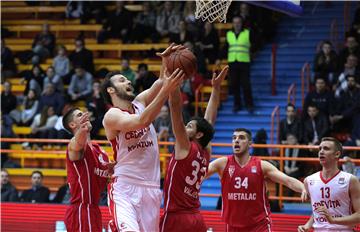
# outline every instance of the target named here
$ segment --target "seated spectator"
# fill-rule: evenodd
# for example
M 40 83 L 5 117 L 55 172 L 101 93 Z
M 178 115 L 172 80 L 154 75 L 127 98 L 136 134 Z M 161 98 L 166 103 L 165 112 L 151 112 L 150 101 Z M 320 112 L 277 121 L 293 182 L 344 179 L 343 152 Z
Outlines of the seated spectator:
M 337 64 L 338 66 L 337 56 L 330 41 L 323 41 L 322 46 L 321 44 L 321 49 L 316 55 L 314 61 L 314 66 L 313 64 L 315 76 L 322 76 L 326 77 L 327 81 L 327 82 L 331 87 L 335 82 L 335 76 L 337 73 Z
M 84 68 L 86 71 L 92 73 L 90 74 L 94 74 L 94 68 L 95 68 L 93 60 L 93 52 L 85 48 L 85 41 L 81 38 L 76 38 L 75 41 L 75 49 L 69 56 L 70 62 L 71 60 L 72 67 L 76 67 L 80 66 Z M 64 80 L 64 83 L 66 84 L 70 83 Z M 71 76 L 74 72 L 70 72 L 69 75 Z
M 6 78 L 13 77 L 17 74 L 17 69 L 12 51 L 7 47 L 6 46 L 5 41 L 3 38 L 1 41 L 1 74 L 2 80 L 6 80 Z
M 53 84 L 50 83 L 45 86 L 44 90 L 41 96 L 39 101 L 39 105 L 38 112 L 41 112 L 44 106 L 53 107 L 54 109 L 56 114 L 59 115 L 61 114 L 64 104 L 64 100 L 63 96 L 59 93 L 55 91 L 55 88 Z
M 360 56 L 360 48 L 356 39 L 353 34 L 349 34 L 346 36 L 346 40 L 345 47 L 340 51 L 339 56 L 339 62 L 338 66 L 342 71 L 344 68 L 344 66 L 346 62 L 349 55 L 353 55 L 357 57 L 359 60 Z
M 254 143 L 257 144 L 267 144 L 267 141 L 268 137 L 265 129 L 261 128 L 263 129 L 261 129 L 257 131 L 254 139 Z M 253 153 L 254 156 L 269 156 L 269 152 L 267 148 L 254 148 L 252 153 Z
M 347 89 L 347 85 L 346 76 L 349 75 L 353 75 L 356 77 L 360 75 L 360 73 L 358 67 L 358 59 L 357 57 L 353 55 L 349 55 L 347 58 L 344 68 L 342 72 L 339 76 L 334 86 L 335 96 L 337 98 L 339 98 L 341 91 L 345 91 Z
M 150 88 L 155 81 L 157 80 L 157 76 L 152 72 L 148 71 L 148 65 L 144 63 L 140 63 L 138 66 L 138 70 L 135 79 L 135 83 L 134 90 L 135 88 L 135 93 L 139 93 L 145 90 Z
M 42 109 L 41 113 L 36 115 L 30 127 L 31 127 L 31 137 L 34 138 L 47 138 L 49 137 L 49 133 L 54 127 L 57 121 L 58 117 L 55 113 L 54 108 L 51 106 L 46 106 Z
M 35 66 L 34 64 L 31 71 L 26 71 L 24 75 L 24 80 L 23 78 L 22 83 L 26 82 L 25 90 L 24 91 L 24 95 L 28 95 L 27 94 L 30 89 L 32 89 L 36 92 L 37 96 L 40 96 L 42 92 L 43 88 L 43 83 L 45 76 L 44 72 L 41 67 L 40 65 L 36 64 Z
M 55 73 L 55 70 L 53 66 L 49 66 L 46 72 L 46 76 L 44 79 L 44 84 L 42 85 L 47 86 L 50 82 L 55 87 L 55 91 L 56 91 L 62 94 L 64 92 L 64 88 L 63 83 L 61 76 Z
M 314 104 L 310 104 L 307 108 L 308 118 L 304 120 L 303 127 L 304 131 L 303 133 L 304 139 L 304 143 L 308 145 L 317 145 L 320 143 L 321 139 L 327 135 L 329 129 L 329 125 L 327 117 L 322 113 L 319 111 L 318 107 Z
M 199 29 L 201 26 L 202 22 L 197 20 L 195 17 L 195 13 L 194 9 L 196 9 L 195 1 L 185 1 L 183 13 L 182 17 L 184 20 L 186 22 L 188 31 L 196 35 L 199 33 Z
M 20 110 L 16 110 L 12 115 L 12 119 L 13 118 L 16 124 L 23 126 L 29 126 L 32 122 L 35 115 L 38 111 L 39 103 L 39 99 L 34 90 L 30 89 L 22 104 L 22 107 L 20 107 Z
M 297 117 L 296 113 L 296 109 L 294 105 L 290 103 L 286 106 L 286 118 L 285 118 L 280 121 L 279 132 L 279 139 L 281 143 L 282 144 L 286 144 L 287 140 L 287 134 L 291 134 L 295 135 L 298 141 L 302 141 L 302 127 L 300 119 Z
M 155 28 L 156 20 L 156 15 L 155 11 L 151 7 L 151 6 L 150 2 L 143 2 L 143 10 L 137 14 L 135 18 L 134 19 L 134 23 L 132 32 L 131 39 L 133 43 L 143 43 L 146 38 L 151 38 L 152 42 L 156 42 L 158 40 L 158 36 Z
M 91 133 L 91 138 L 95 138 L 100 139 L 99 135 L 98 134 L 99 131 L 102 127 L 102 122 L 104 115 L 106 112 L 106 107 L 104 103 L 103 99 L 101 96 L 100 82 L 95 80 L 92 86 L 92 95 L 88 100 L 86 105 L 89 112 L 92 112 L 90 119 L 91 122 L 93 127 L 90 133 Z
M 133 86 L 135 85 L 135 77 L 136 73 L 130 68 L 130 62 L 129 58 L 123 58 L 121 62 L 121 71 L 120 73 L 125 76 L 128 80 L 130 80 Z
M 153 123 L 155 129 L 157 133 L 158 140 L 161 141 L 168 141 L 171 136 L 172 138 L 171 127 L 171 121 L 170 117 L 169 110 L 168 106 L 164 105 L 163 105 L 159 114 Z
M 71 19 L 80 19 L 80 23 L 82 24 L 86 22 L 90 16 L 89 13 L 90 13 L 89 10 L 89 2 L 85 1 L 69 1 L 67 5 L 66 4 L 65 14 L 66 18 Z
M 41 171 L 33 171 L 32 175 L 31 176 L 31 181 L 32 187 L 29 189 L 24 191 L 21 195 L 20 199 L 22 202 L 41 203 L 45 203 L 49 202 L 49 198 L 50 192 L 48 188 L 44 186 L 42 186 L 43 175 Z
M 2 93 L 1 94 L 1 111 L 3 115 L 9 115 L 10 113 L 11 112 L 16 109 L 17 105 L 17 100 L 16 96 L 12 93 L 12 87 L 11 83 L 6 81 L 3 85 L 4 89 Z
M 1 202 L 14 202 L 18 201 L 18 193 L 16 189 L 11 183 L 9 179 L 9 174 L 7 170 L 5 169 L 1 169 Z
M 66 183 L 60 187 L 57 192 L 53 200 L 52 201 L 53 203 L 66 204 L 70 204 L 70 199 L 71 197 L 70 192 L 69 185 L 70 184 Z
M 131 13 L 125 7 L 125 2 L 123 1 L 117 1 L 116 3 L 116 7 L 114 11 L 108 13 L 109 16 L 103 26 L 103 29 L 100 31 L 97 39 L 98 43 L 104 43 L 106 39 L 111 38 L 115 38 L 120 39 L 125 43 L 129 42 L 130 37 L 130 33 L 133 26 L 133 17 Z
M 220 43 L 218 34 L 212 23 L 206 22 L 205 22 L 203 31 L 200 34 L 199 42 L 198 40 L 196 43 L 197 47 L 199 47 L 203 53 L 205 58 L 207 59 L 208 63 L 212 64 L 216 63 L 215 62 L 218 58 L 219 49 L 219 45 Z
M 68 94 L 72 102 L 80 100 L 84 100 L 86 101 L 91 96 L 92 90 L 92 83 L 93 79 L 92 75 L 88 72 L 87 72 L 83 67 L 79 66 L 75 68 L 75 74 L 72 76 L 70 84 L 68 90 Z
M 303 108 L 304 110 L 304 115 L 306 114 L 305 110 L 309 108 L 307 107 L 311 104 L 313 104 L 326 116 L 333 115 L 334 98 L 333 93 L 326 88 L 326 80 L 322 77 L 318 77 L 315 81 L 315 90 L 310 92 L 306 95 Z
M 59 75 L 62 79 L 66 77 L 69 74 L 70 70 L 70 61 L 68 57 L 67 56 L 67 52 L 65 46 L 61 45 L 59 45 L 57 49 L 57 55 L 54 57 L 53 62 L 53 66 L 55 70 L 56 75 Z
M 170 42 L 173 42 L 177 44 L 183 44 L 188 41 L 193 42 L 194 40 L 194 33 L 191 33 L 187 28 L 187 24 L 184 20 L 180 20 L 178 25 L 179 31 L 176 33 L 171 33 L 170 36 Z
M 301 178 L 305 175 L 304 171 L 305 171 L 303 166 L 301 162 L 294 160 L 285 160 L 284 170 L 286 174 L 297 179 Z M 305 155 L 305 151 L 304 149 L 294 148 L 286 148 L 285 151 L 285 157 L 289 157 L 293 158 L 304 157 Z M 286 144 L 291 145 L 299 145 L 296 135 L 288 133 L 286 137 Z
M 0 129 L 1 135 L 0 137 L 3 138 L 13 138 L 16 136 L 15 135 L 12 128 L 13 125 L 13 121 L 9 115 L 5 115 L 0 112 L 1 120 L 1 125 Z M 2 155 L 1 153 L 1 168 L 6 167 L 10 168 L 21 167 L 11 160 L 7 153 L 3 153 Z M 10 149 L 10 144 L 9 142 L 5 142 L 2 140 L 0 140 L 0 147 L 3 149 Z
M 68 110 L 72 107 L 72 106 L 68 104 L 64 106 L 62 110 L 62 113 L 58 118 L 55 124 L 54 128 L 50 129 L 49 134 L 49 138 L 54 139 L 71 139 L 72 135 L 67 131 L 65 129 L 62 122 L 63 117 Z M 58 147 L 56 144 L 54 147 Z
M 52 56 L 55 47 L 56 41 L 55 36 L 54 34 L 50 32 L 50 28 L 49 24 L 45 23 L 42 27 L 42 32 L 36 35 L 33 41 L 32 47 L 32 51 L 33 51 L 35 55 L 33 58 L 33 63 L 36 64 L 40 63 L 43 60 L 47 58 Z
M 176 34 L 179 33 L 179 27 L 178 27 L 180 19 L 181 18 L 179 13 L 175 10 L 174 11 L 173 2 L 171 1 L 165 1 L 163 5 L 163 9 L 161 10 L 159 15 L 157 16 L 156 23 L 156 29 L 162 38 L 167 37 L 171 37 L 172 34 Z

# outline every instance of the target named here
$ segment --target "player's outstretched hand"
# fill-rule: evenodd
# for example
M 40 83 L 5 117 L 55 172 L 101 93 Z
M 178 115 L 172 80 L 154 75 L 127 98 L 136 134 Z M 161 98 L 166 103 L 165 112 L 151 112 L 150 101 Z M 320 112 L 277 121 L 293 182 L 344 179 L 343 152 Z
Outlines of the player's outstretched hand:
M 184 49 L 185 49 L 185 46 L 181 45 L 176 45 L 175 43 L 171 43 L 164 51 L 160 53 L 161 52 L 157 52 L 156 55 L 164 59 L 165 58 L 167 58 L 172 53 L 179 50 Z
M 185 73 L 180 69 L 178 68 L 169 76 L 166 74 L 165 75 L 163 86 L 162 88 L 167 92 L 165 93 L 169 93 L 173 91 L 178 87 L 179 87 L 185 77 Z M 166 73 L 167 73 L 167 71 L 166 69 L 164 73 Z
M 229 67 L 227 64 L 221 71 L 217 76 L 215 72 L 213 72 L 212 81 L 211 80 L 212 85 L 214 88 L 222 86 L 221 85 L 221 83 L 227 75 Z
M 306 225 L 300 225 L 299 227 L 298 225 L 298 230 L 296 231 L 301 232 L 307 232 L 312 228 L 310 228 Z
M 334 223 L 333 217 L 330 214 L 325 206 L 320 206 L 316 209 L 317 213 L 318 213 L 323 216 L 326 217 L 327 221 L 331 224 Z

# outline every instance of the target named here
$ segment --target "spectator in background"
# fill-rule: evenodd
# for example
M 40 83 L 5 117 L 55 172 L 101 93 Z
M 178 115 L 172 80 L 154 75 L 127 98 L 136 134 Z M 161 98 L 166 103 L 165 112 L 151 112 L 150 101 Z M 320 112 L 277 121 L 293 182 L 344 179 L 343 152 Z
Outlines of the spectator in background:
M 72 76 L 70 84 L 68 90 L 68 94 L 70 98 L 70 101 L 87 100 L 89 96 L 90 98 L 92 91 L 92 83 L 93 79 L 92 75 L 88 72 L 83 68 L 83 67 L 79 66 L 75 68 L 75 74 Z
M 291 103 L 288 103 L 286 107 L 286 118 L 285 118 L 280 121 L 279 132 L 279 137 L 281 144 L 286 144 L 287 140 L 287 134 L 291 134 L 295 135 L 298 141 L 302 141 L 302 125 L 300 120 L 297 116 L 296 110 L 295 106 Z
M 71 197 L 70 192 L 69 185 L 70 184 L 66 183 L 60 187 L 57 192 L 53 200 L 52 201 L 53 203 L 66 204 L 70 204 L 70 199 Z
M 1 74 L 2 80 L 6 80 L 6 78 L 13 77 L 17 74 L 17 68 L 15 63 L 13 54 L 11 50 L 7 47 L 6 46 L 5 41 L 3 38 L 1 41 Z
M 5 115 L 1 112 L 0 111 L 1 123 L 0 131 L 1 133 L 1 138 L 13 138 L 16 136 L 15 135 L 12 128 L 13 124 L 13 121 L 9 115 Z M 12 167 L 19 166 L 17 165 L 9 158 L 7 153 L 3 153 L 2 155 L 1 153 L 1 168 L 6 167 Z M 0 147 L 3 149 L 10 149 L 10 143 L 1 141 L 0 139 Z
M 135 83 L 136 83 L 134 87 L 135 91 L 137 94 L 145 90 L 150 88 L 155 81 L 157 80 L 157 76 L 152 72 L 148 70 L 148 65 L 144 63 L 140 63 L 138 66 L 138 70 L 135 79 Z
M 57 49 L 57 56 L 54 57 L 53 62 L 53 66 L 55 70 L 56 75 L 59 75 L 62 79 L 66 77 L 69 74 L 70 70 L 70 61 L 68 57 L 67 56 L 67 52 L 65 46 L 61 45 L 59 45 Z
M 99 134 L 98 136 L 99 131 L 102 127 L 102 121 L 104 116 L 106 112 L 106 107 L 101 96 L 100 83 L 99 81 L 94 81 L 93 85 L 92 86 L 92 94 L 90 98 L 88 99 L 87 104 L 87 109 L 92 113 L 91 117 L 89 114 L 90 120 L 92 124 L 92 129 L 90 133 L 91 137 L 96 139 L 100 139 Z
M 55 91 L 55 88 L 53 84 L 50 83 L 45 86 L 44 90 L 40 98 L 38 112 L 41 112 L 44 107 L 46 106 L 51 107 L 49 106 L 53 107 L 57 115 L 60 115 L 62 111 L 64 104 L 64 97 L 59 93 Z
M 14 202 L 18 201 L 18 193 L 16 189 L 11 183 L 9 179 L 9 174 L 7 170 L 5 169 L 1 169 L 1 202 Z
M 251 86 L 250 78 L 251 46 L 254 35 L 247 29 L 243 27 L 243 19 L 236 15 L 233 19 L 233 29 L 227 32 L 226 37 L 226 43 L 223 51 L 227 51 L 227 58 L 229 65 L 229 92 L 234 95 L 233 112 L 237 112 L 242 109 L 242 105 L 240 92 L 241 87 L 244 94 L 245 100 L 245 105 L 250 114 L 252 113 L 254 107 Z M 217 61 L 217 64 L 220 64 L 220 61 Z
M 185 1 L 183 13 L 182 17 L 187 24 L 187 29 L 192 33 L 196 36 L 199 32 L 199 28 L 201 27 L 201 24 L 202 22 L 196 20 L 195 16 L 195 12 L 194 9 L 196 9 L 195 1 Z
M 162 38 L 167 37 L 171 37 L 172 34 L 178 34 L 179 32 L 179 22 L 181 18 L 179 13 L 174 9 L 173 4 L 175 4 L 171 1 L 167 1 L 163 3 L 163 9 L 159 12 L 161 13 L 157 16 L 156 23 L 156 29 Z
M 65 13 L 66 18 L 68 18 L 72 19 L 76 18 L 80 19 L 80 23 L 83 24 L 89 17 L 88 13 L 89 9 L 89 5 L 87 1 L 69 1 L 66 6 Z
M 285 161 L 284 170 L 285 174 L 286 174 L 297 179 L 301 178 L 305 175 L 304 170 L 304 168 L 301 162 L 294 160 L 287 160 Z M 297 148 L 286 148 L 285 151 L 285 157 L 296 158 L 305 156 L 305 150 Z M 299 145 L 298 139 L 297 138 L 295 134 L 290 133 L 286 135 L 286 144 L 291 145 Z
M 37 64 L 41 62 L 43 60 L 47 58 L 52 56 L 55 47 L 56 41 L 55 35 L 54 34 L 50 32 L 50 28 L 49 24 L 45 23 L 42 27 L 42 32 L 36 35 L 33 42 L 32 47 L 32 51 L 33 51 L 35 55 L 33 58 L 33 64 Z
M 42 186 L 43 176 L 42 172 L 37 170 L 33 172 L 31 176 L 31 181 L 32 187 L 29 189 L 24 191 L 21 195 L 20 199 L 22 202 L 41 203 L 45 203 L 49 202 L 49 198 L 50 192 L 48 188 L 44 186 Z
M 155 28 L 156 22 L 156 15 L 155 11 L 151 7 L 151 6 L 150 2 L 143 2 L 142 7 L 143 5 L 143 10 L 137 14 L 134 20 L 134 23 L 131 38 L 132 42 L 137 43 L 143 43 L 145 38 L 151 38 L 152 42 L 156 42 L 158 40 L 158 36 Z
M 77 67 L 79 66 L 83 67 L 86 71 L 91 73 L 92 75 L 94 72 L 94 68 L 93 55 L 91 51 L 85 48 L 85 41 L 81 38 L 76 38 L 75 41 L 75 50 L 70 54 L 69 58 L 73 67 Z M 71 76 L 74 73 L 70 71 L 69 75 Z M 64 81 L 66 85 L 69 82 Z
M 267 140 L 268 138 L 266 130 L 262 128 L 263 129 L 261 129 L 257 131 L 254 139 L 254 143 L 257 144 L 267 144 Z M 267 148 L 254 148 L 253 151 L 253 155 L 256 156 L 269 156 L 269 152 Z
M 304 122 L 303 126 L 304 132 L 303 131 L 304 139 L 304 143 L 308 145 L 318 145 L 323 137 L 327 134 L 329 129 L 329 125 L 327 117 L 323 113 L 319 111 L 318 107 L 314 104 L 310 104 L 307 108 L 308 117 Z
M 349 55 L 353 55 L 356 56 L 359 60 L 360 56 L 360 49 L 355 37 L 351 34 L 349 34 L 346 36 L 346 40 L 345 47 L 340 51 L 339 56 L 339 62 L 338 66 L 342 71 L 344 68 L 344 66 L 346 62 Z
M 46 72 L 46 78 L 45 76 L 43 85 L 46 86 L 50 83 L 55 87 L 55 91 L 56 91 L 62 94 L 64 92 L 64 88 L 63 83 L 61 76 L 55 73 L 55 70 L 53 66 L 49 66 Z
M 49 138 L 54 139 L 69 139 L 72 137 L 70 133 L 67 131 L 65 129 L 62 122 L 63 118 L 63 117 L 68 110 L 72 106 L 67 104 L 67 105 L 64 106 L 62 110 L 62 113 L 58 118 L 53 128 L 49 130 Z M 57 145 L 53 146 L 56 147 L 57 147 Z
M 315 76 L 321 76 L 326 77 L 327 81 L 330 87 L 334 84 L 336 80 L 335 77 L 337 73 L 338 69 L 337 68 L 338 63 L 337 56 L 330 41 L 323 41 L 322 46 L 321 44 L 321 49 L 316 55 L 314 61 L 314 66 L 313 64 Z
M 12 93 L 12 86 L 10 82 L 6 81 L 3 85 L 3 91 L 1 94 L 1 113 L 4 115 L 9 115 L 11 111 L 15 110 L 17 106 L 17 100 L 16 96 Z
M 326 80 L 322 77 L 318 77 L 315 81 L 315 90 L 313 91 L 308 92 L 308 93 L 305 98 L 304 103 L 303 110 L 304 108 L 304 117 L 305 115 L 305 109 L 308 109 L 309 104 L 313 104 L 317 106 L 315 107 L 327 116 L 332 115 L 333 115 L 334 109 L 334 98 L 333 93 L 326 88 Z
M 171 136 L 172 138 L 171 127 L 171 120 L 169 112 L 169 109 L 167 105 L 163 105 L 159 114 L 155 120 L 153 124 L 158 136 L 158 140 L 161 141 L 168 141 Z
M 125 76 L 126 76 L 128 80 L 130 80 L 133 86 L 135 85 L 135 77 L 136 73 L 130 68 L 130 62 L 129 58 L 123 58 L 121 62 L 121 71 L 120 73 Z
M 355 163 L 353 163 L 350 157 L 346 156 L 343 157 L 343 158 L 345 162 L 342 165 L 342 170 L 345 172 L 349 173 L 353 175 L 356 175 L 356 167 Z
M 39 99 L 34 90 L 30 89 L 25 97 L 21 107 L 20 106 L 20 110 L 15 110 L 13 114 L 12 112 L 12 117 L 14 120 L 16 124 L 23 126 L 29 126 L 32 122 L 34 117 L 38 110 L 39 104 Z
M 170 42 L 173 42 L 177 44 L 183 44 L 188 41 L 193 42 L 194 38 L 193 33 L 189 32 L 187 28 L 187 24 L 184 20 L 180 20 L 178 25 L 179 31 L 176 33 L 171 33 L 170 36 Z
M 358 61 L 359 59 L 354 55 L 350 54 L 347 58 L 345 63 L 344 68 L 342 72 L 339 76 L 337 81 L 334 85 L 333 89 L 335 92 L 335 97 L 338 98 L 339 98 L 340 94 L 342 91 L 346 91 L 347 87 L 347 83 L 346 78 L 347 75 L 353 75 L 357 78 L 360 74 L 358 67 Z
M 25 90 L 24 91 L 24 95 L 28 95 L 27 94 L 30 89 L 33 89 L 36 93 L 39 97 L 40 96 L 43 88 L 43 83 L 45 76 L 44 72 L 41 67 L 40 65 L 36 64 L 35 66 L 34 64 L 31 71 L 27 71 L 25 72 L 23 80 L 21 81 L 22 83 L 26 82 Z
M 111 38 L 115 38 L 120 39 L 125 43 L 129 42 L 131 30 L 133 26 L 133 17 L 131 13 L 125 7 L 125 2 L 123 1 L 117 1 L 115 10 L 111 12 L 109 12 L 109 16 L 103 26 L 103 29 L 100 31 L 97 39 L 98 43 L 104 43 L 106 39 Z
M 192 51 L 196 58 L 197 62 L 197 72 L 202 75 L 206 75 L 207 71 L 207 69 L 205 57 L 202 51 L 199 47 L 194 45 L 194 43 L 190 41 L 186 41 L 183 45 L 191 51 Z M 210 77 L 211 79 L 211 74 Z
M 47 138 L 49 137 L 49 133 L 54 127 L 57 121 L 58 117 L 55 113 L 54 108 L 51 106 L 45 106 L 40 113 L 35 116 L 33 121 L 30 127 L 31 127 L 31 137 L 34 138 Z M 34 146 L 37 148 L 37 145 Z
M 202 51 L 208 63 L 212 64 L 216 63 L 215 62 L 218 58 L 219 49 L 219 45 L 220 43 L 218 34 L 214 27 L 212 23 L 209 22 L 205 22 L 204 25 L 202 32 L 200 33 L 200 37 L 196 44 Z

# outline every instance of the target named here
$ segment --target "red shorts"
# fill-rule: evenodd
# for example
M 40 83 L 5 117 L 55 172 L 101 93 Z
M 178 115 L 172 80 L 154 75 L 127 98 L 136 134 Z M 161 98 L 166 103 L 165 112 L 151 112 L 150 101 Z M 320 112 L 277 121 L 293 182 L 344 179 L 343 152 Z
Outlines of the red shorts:
M 189 231 L 206 232 L 207 228 L 203 218 L 201 214 L 199 213 L 184 213 L 175 212 L 171 213 L 166 213 L 160 217 L 160 232 L 178 232 Z
M 250 232 L 270 232 L 272 231 L 272 227 L 271 223 L 268 222 L 264 223 L 263 222 L 252 226 L 244 227 L 235 227 L 231 226 L 228 224 L 226 224 L 226 232 L 245 232 L 243 231 Z
M 90 231 L 90 227 L 92 232 L 101 232 L 102 230 L 102 223 L 101 212 L 98 206 L 99 205 L 87 204 L 71 204 L 68 208 L 65 214 L 65 218 L 64 221 L 68 232 L 79 231 L 81 232 L 86 231 Z

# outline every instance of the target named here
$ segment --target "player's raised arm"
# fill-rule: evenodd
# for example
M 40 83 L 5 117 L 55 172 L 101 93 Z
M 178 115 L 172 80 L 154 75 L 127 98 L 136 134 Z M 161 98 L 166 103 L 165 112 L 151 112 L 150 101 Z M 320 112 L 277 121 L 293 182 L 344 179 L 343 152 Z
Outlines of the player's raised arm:
M 297 192 L 301 193 L 303 195 L 307 195 L 306 190 L 303 183 L 302 183 L 298 180 L 292 177 L 288 176 L 280 171 L 274 166 L 268 162 L 266 161 L 261 161 L 262 171 L 263 169 L 264 176 L 269 178 L 270 179 L 274 182 L 278 183 L 283 184 L 294 191 Z
M 322 206 L 317 209 L 317 212 L 322 215 L 325 216 L 330 224 L 336 224 L 350 226 L 355 226 L 360 223 L 360 183 L 358 179 L 354 176 L 351 176 L 349 190 L 352 206 L 353 212 L 352 214 L 348 216 L 336 217 L 332 217 L 328 211 L 326 207 Z
M 223 157 L 219 158 L 210 162 L 207 173 L 206 174 L 205 179 L 206 179 L 213 175 L 213 174 L 218 173 L 220 180 L 223 174 L 223 172 L 227 163 L 227 157 Z
M 162 86 L 164 77 L 165 75 L 164 70 L 166 67 L 166 63 L 169 56 L 174 52 L 185 48 L 181 45 L 176 45 L 172 43 L 162 53 L 157 53 L 158 56 L 162 58 L 162 66 L 161 64 L 159 79 L 153 83 L 153 85 L 148 89 L 140 93 L 136 98 L 136 100 L 142 103 L 145 107 L 151 103 L 159 92 Z
M 145 109 L 140 115 L 132 114 L 125 114 L 119 109 L 114 108 L 110 109 L 104 117 L 103 123 L 105 128 L 111 131 L 124 131 L 135 130 L 147 127 L 153 121 L 160 111 L 162 106 L 168 98 L 169 93 L 179 86 L 182 81 L 184 76 L 183 71 L 176 69 L 169 77 L 165 77 L 163 85 L 158 94 L 155 98 Z
M 84 149 L 86 145 L 89 140 L 91 125 L 89 125 L 89 114 L 87 113 L 83 113 L 80 111 L 74 111 L 78 114 L 82 114 L 81 116 L 79 115 L 75 115 L 72 117 L 76 117 L 80 116 L 80 125 L 79 129 L 75 132 L 74 137 L 70 140 L 69 147 L 69 158 L 72 162 L 73 161 L 79 160 L 83 158 Z
M 180 88 L 178 87 L 171 93 L 169 98 L 172 128 L 175 138 L 175 159 L 180 160 L 186 158 L 189 152 L 191 145 L 189 138 L 186 132 L 186 129 L 184 125 L 182 111 L 182 102 Z
M 212 87 L 213 87 L 212 91 L 207 108 L 206 109 L 204 118 L 213 126 L 215 122 L 217 115 L 218 108 L 220 100 L 221 84 L 221 83 L 227 75 L 229 67 L 230 66 L 225 66 L 221 71 L 219 75 L 216 75 L 215 71 L 213 74 L 212 81 Z

